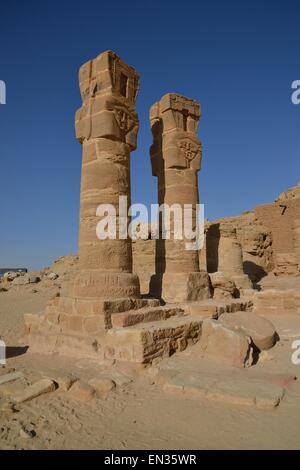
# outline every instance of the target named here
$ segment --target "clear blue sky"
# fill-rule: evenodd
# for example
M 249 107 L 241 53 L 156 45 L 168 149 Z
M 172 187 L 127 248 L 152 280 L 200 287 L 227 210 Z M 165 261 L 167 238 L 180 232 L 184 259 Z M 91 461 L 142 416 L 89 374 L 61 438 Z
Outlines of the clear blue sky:
M 78 84 L 78 68 L 85 61 L 108 49 L 112 49 L 141 73 L 141 86 L 137 104 L 140 121 L 138 150 L 132 154 L 132 193 L 134 202 L 156 203 L 156 181 L 151 175 L 149 152 L 151 141 L 148 113 L 150 105 L 167 92 L 177 92 L 201 101 L 203 114 L 199 128 L 199 135 L 203 145 L 203 167 L 199 177 L 201 201 L 205 204 L 206 215 L 210 220 L 222 216 L 238 214 L 259 204 L 271 201 L 284 189 L 300 181 L 300 107 L 292 104 L 290 98 L 292 81 L 300 78 L 300 2 L 296 1 L 154 0 L 148 2 L 119 0 L 110 1 L 19 1 L 0 2 L 0 79 L 7 83 L 7 104 L 0 106 L 0 222 L 0 266 L 24 266 L 38 268 L 49 264 L 58 256 L 77 251 L 77 246 L 81 149 L 74 136 L 74 114 L 80 103 Z

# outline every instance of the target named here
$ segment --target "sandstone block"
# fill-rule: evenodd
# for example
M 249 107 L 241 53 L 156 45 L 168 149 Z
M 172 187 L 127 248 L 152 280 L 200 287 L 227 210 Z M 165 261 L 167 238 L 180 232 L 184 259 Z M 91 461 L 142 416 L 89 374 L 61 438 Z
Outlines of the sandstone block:
M 78 379 L 71 374 L 66 374 L 54 373 L 53 375 L 52 373 L 50 379 L 56 384 L 60 391 L 68 391 L 71 387 Z
M 6 272 L 5 274 L 4 272 L 3 279 L 9 282 L 11 282 L 18 277 L 22 275 L 24 275 L 24 273 L 16 272 Z
M 30 279 L 28 274 L 25 275 L 16 277 L 12 282 L 12 285 L 17 286 L 26 285 L 30 283 Z
M 110 392 L 116 388 L 116 383 L 112 380 L 109 378 L 102 377 L 98 378 L 90 379 L 89 384 L 95 389 L 97 397 L 102 398 L 106 398 L 109 394 Z
M 71 387 L 68 392 L 68 395 L 72 398 L 76 400 L 84 401 L 88 401 L 95 397 L 95 390 L 92 386 L 85 382 L 81 380 L 77 380 Z
M 43 379 L 33 384 L 28 386 L 24 391 L 11 397 L 11 400 L 15 403 L 21 403 L 35 398 L 41 395 L 46 393 L 53 392 L 56 388 L 54 383 L 52 380 L 48 379 Z
M 202 320 L 187 316 L 179 317 L 175 316 L 167 319 L 163 322 L 159 321 L 136 325 L 129 327 L 108 330 L 105 340 L 105 357 L 123 361 L 139 363 L 152 363 L 153 360 L 165 357 L 168 357 L 180 349 L 182 350 L 184 344 L 197 342 L 201 335 L 201 330 Z M 186 342 L 182 341 L 183 338 Z
M 124 312 L 112 315 L 112 325 L 114 328 L 131 326 L 140 323 L 162 320 L 169 318 L 175 315 L 181 315 L 185 312 L 179 308 L 159 307 L 151 307 L 149 308 L 143 308 L 139 310 L 134 311 Z
M 209 277 L 207 273 L 203 271 L 199 272 L 189 273 L 171 273 L 157 274 L 151 277 L 150 290 L 151 294 L 163 299 L 166 303 L 172 303 L 188 301 L 202 300 L 211 298 L 211 285 Z
M 21 372 L 10 372 L 12 373 L 5 374 L 0 376 L 0 385 L 10 382 L 20 379 L 22 379 L 24 376 L 25 375 Z
M 222 272 L 215 272 L 210 274 L 210 278 L 213 289 L 218 291 L 219 292 L 223 291 L 224 293 L 228 293 L 229 296 L 232 297 L 235 295 L 236 291 L 236 286 L 234 282 L 227 276 Z
M 267 319 L 259 316 L 252 312 L 237 312 L 235 313 L 226 313 L 220 316 L 219 320 L 221 324 L 229 328 L 242 333 L 248 337 L 250 337 L 257 348 L 261 350 L 269 349 L 274 346 L 277 338 L 277 334 L 274 325 Z
M 88 317 L 84 318 L 84 324 L 83 322 L 84 330 L 87 334 L 91 334 L 92 333 L 97 334 L 98 332 L 105 331 L 105 325 L 104 316 L 95 315 Z
M 205 356 L 211 357 L 217 359 L 217 360 L 236 367 L 247 367 L 252 365 L 253 361 L 253 350 L 250 339 L 243 334 L 237 331 L 234 331 L 213 320 L 204 319 L 202 327 L 202 333 L 201 340 L 199 344 L 201 349 Z
M 47 278 L 53 281 L 57 279 L 58 279 L 59 275 L 58 274 L 54 272 L 49 272 L 51 273 L 47 274 Z
M 263 313 L 276 313 L 287 312 L 292 311 L 300 313 L 300 293 L 295 289 L 268 289 L 256 292 L 253 298 L 254 308 L 255 312 Z

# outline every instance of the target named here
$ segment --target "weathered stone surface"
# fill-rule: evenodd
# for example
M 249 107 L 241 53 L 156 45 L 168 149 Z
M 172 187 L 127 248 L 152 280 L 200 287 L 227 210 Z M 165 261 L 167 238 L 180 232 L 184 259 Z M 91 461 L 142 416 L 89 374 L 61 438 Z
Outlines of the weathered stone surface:
M 221 324 L 229 328 L 242 333 L 251 338 L 256 347 L 261 350 L 269 349 L 274 346 L 275 343 L 278 336 L 274 326 L 270 321 L 265 318 L 259 316 L 252 312 L 237 312 L 235 313 L 226 313 L 220 316 L 219 320 Z
M 135 70 L 126 64 L 113 52 L 107 51 L 82 66 L 79 75 L 81 95 L 83 100 L 82 107 L 76 112 L 76 136 L 83 146 L 82 176 L 81 193 L 79 257 L 80 269 L 87 272 L 79 272 L 74 285 L 72 294 L 81 297 L 139 297 L 139 283 L 132 274 L 132 256 L 131 239 L 99 240 L 96 235 L 96 228 L 100 218 L 95 216 L 99 203 L 109 203 L 114 205 L 119 214 L 119 196 L 124 195 L 130 205 L 130 170 L 129 165 L 130 151 L 135 149 L 139 122 L 134 108 L 139 82 L 139 77 Z
M 202 271 L 201 272 L 187 273 L 177 273 L 167 272 L 163 274 L 156 274 L 151 277 L 150 288 L 150 293 L 158 296 L 168 303 L 173 303 L 185 301 L 191 301 L 208 299 L 212 297 L 212 289 L 209 276 L 206 272 Z
M 32 274 L 29 274 L 29 283 L 32 284 L 36 284 L 36 283 L 40 282 L 40 277 L 36 275 Z
M 27 274 L 20 275 L 13 278 L 12 283 L 13 286 L 17 286 L 30 284 L 34 284 L 39 282 L 40 281 L 40 277 L 34 274 L 29 273 L 25 273 Z
M 221 272 L 235 283 L 237 288 L 250 288 L 252 285 L 248 276 L 244 272 L 242 247 L 237 238 L 237 231 L 233 224 L 223 222 L 210 224 L 206 232 L 206 252 L 208 257 L 207 264 L 207 268 L 209 273 Z M 220 295 L 219 287 L 216 287 L 218 295 Z
M 235 283 L 227 276 L 222 272 L 215 272 L 210 274 L 210 278 L 211 282 L 214 292 L 214 299 L 218 299 L 231 298 L 237 296 L 237 289 Z
M 10 382 L 20 379 L 22 379 L 24 376 L 25 375 L 21 372 L 12 372 L 7 374 L 1 375 L 0 376 L 0 385 Z
M 58 274 L 54 272 L 49 272 L 51 273 L 47 274 L 47 278 L 53 281 L 57 279 L 58 279 L 59 275 Z
M 217 321 L 206 319 L 203 320 L 201 341 L 198 343 L 204 356 L 214 358 L 227 364 L 237 367 L 247 367 L 252 365 L 253 361 L 253 350 L 250 339 L 243 334 L 237 331 L 234 331 L 224 326 Z
M 295 219 L 293 225 L 293 241 L 295 257 L 295 260 L 297 264 L 297 273 L 295 274 L 300 274 L 300 215 L 299 213 L 299 218 Z M 300 186 L 299 184 L 299 188 L 300 190 Z
M 4 397 L 6 398 L 0 398 L 0 414 L 1 418 L 8 416 L 12 413 L 13 413 L 13 406 L 10 400 L 11 399 Z
M 109 394 L 110 392 L 116 388 L 116 383 L 112 380 L 109 378 L 104 377 L 100 377 L 98 378 L 94 378 L 89 381 L 89 384 L 95 389 L 97 397 L 100 398 L 106 398 Z
M 158 201 L 160 205 L 167 203 L 170 207 L 174 204 L 183 209 L 185 204 L 190 204 L 193 210 L 190 229 L 194 230 L 196 226 L 196 205 L 199 201 L 197 173 L 200 169 L 202 154 L 202 148 L 196 132 L 201 113 L 199 104 L 195 101 L 177 94 L 169 93 L 151 107 L 150 112 L 150 120 L 153 137 L 153 144 L 150 150 L 153 175 L 157 177 L 158 187 Z M 160 236 L 156 242 L 156 264 L 155 269 L 156 275 L 152 276 L 150 286 L 150 292 L 157 297 L 169 302 L 202 299 L 208 296 L 208 279 L 204 287 L 204 275 L 199 275 L 199 267 L 198 250 L 186 249 L 192 242 L 184 235 L 182 239 L 174 239 L 178 229 L 174 215 L 170 219 L 170 239 L 163 239 L 164 226 L 161 220 L 159 230 Z
M 300 294 L 298 290 L 294 289 L 277 289 L 268 289 L 257 292 L 253 298 L 254 307 L 254 311 L 260 314 L 277 313 L 290 312 L 292 311 L 300 313 Z
M 30 283 L 30 280 L 28 275 L 22 275 L 24 276 L 19 276 L 15 278 L 12 282 L 13 287 L 14 286 L 17 286 L 26 285 Z
M 276 266 L 274 270 L 274 273 L 278 276 L 282 277 L 283 276 L 294 276 L 299 275 L 298 262 L 298 261 L 297 257 L 295 253 L 289 253 L 277 252 L 274 256 L 274 258 Z
M 9 397 L 13 396 L 17 394 L 21 394 L 25 390 L 28 385 L 27 381 L 23 378 L 20 378 L 20 379 L 5 383 L 0 385 L 0 396 L 5 397 Z
M 222 301 L 211 300 L 199 302 L 193 302 L 184 305 L 184 309 L 187 314 L 200 316 L 206 318 L 218 319 L 221 315 L 225 313 L 236 312 L 240 311 L 241 312 L 251 310 L 253 305 L 252 301 L 235 299 L 231 299 L 227 301 Z
M 78 380 L 77 377 L 73 376 L 72 374 L 68 374 L 52 373 L 50 378 L 53 380 L 58 387 L 60 391 L 68 391 L 74 383 Z
M 162 322 L 161 321 L 153 322 L 117 329 L 108 330 L 105 340 L 105 355 L 120 361 L 126 361 L 140 363 L 149 363 L 158 358 L 167 357 L 178 351 L 182 351 L 191 343 L 197 342 L 201 335 L 201 331 L 202 319 L 199 319 L 187 316 L 181 317 L 172 317 Z
M 260 379 L 237 377 L 227 376 L 199 375 L 182 372 L 173 376 L 169 376 L 163 388 L 167 392 L 177 392 L 182 393 L 186 396 L 204 398 L 214 401 L 218 401 L 229 404 L 241 406 L 252 406 L 259 409 L 270 410 L 278 406 L 283 398 L 285 393 L 285 389 L 278 385 Z
M 6 272 L 5 274 L 4 272 L 3 279 L 8 281 L 11 282 L 18 277 L 22 275 L 24 275 L 24 273 L 22 272 Z
M 96 341 L 93 336 L 104 335 L 106 328 L 111 328 L 111 314 L 113 310 L 108 308 L 111 301 L 120 312 L 125 309 L 117 305 L 119 298 L 121 304 L 126 302 L 135 308 L 134 299 L 140 300 L 140 286 L 138 276 L 132 273 L 132 251 L 131 238 L 127 236 L 124 240 L 117 235 L 116 239 L 102 239 L 97 232 L 98 225 L 106 214 L 99 213 L 100 204 L 110 204 L 125 223 L 129 223 L 128 208 L 123 215 L 119 206 L 120 195 L 125 199 L 129 208 L 131 202 L 130 175 L 130 151 L 135 150 L 139 123 L 134 107 L 139 85 L 139 78 L 137 72 L 125 63 L 112 51 L 106 51 L 83 65 L 80 69 L 79 77 L 82 105 L 76 113 L 75 119 L 76 135 L 83 148 L 81 182 L 80 205 L 79 265 L 68 283 L 68 295 L 64 294 L 56 302 L 50 301 L 47 307 L 45 316 L 39 319 L 27 315 L 25 319 L 25 328 L 29 336 L 38 335 L 44 338 L 49 334 L 48 346 L 58 348 L 59 343 L 64 349 L 73 335 L 74 343 L 81 337 L 91 338 L 93 345 Z M 56 280 L 57 272 L 46 272 L 46 278 Z
M 148 322 L 161 320 L 165 320 L 170 317 L 176 315 L 183 315 L 184 312 L 181 308 L 177 307 L 172 308 L 168 307 L 151 307 L 133 311 L 124 312 L 112 315 L 112 324 L 113 328 L 124 327 L 135 325 L 135 324 Z
M 93 387 L 87 383 L 81 380 L 77 380 L 71 387 L 68 392 L 68 395 L 72 398 L 76 400 L 84 401 L 88 401 L 94 398 L 96 392 L 95 391 L 94 387 Z
M 11 400 L 15 403 L 21 403 L 35 398 L 43 394 L 51 392 L 55 390 L 55 385 L 53 381 L 49 379 L 43 379 L 33 384 L 28 386 L 24 391 L 15 395 L 11 397 Z

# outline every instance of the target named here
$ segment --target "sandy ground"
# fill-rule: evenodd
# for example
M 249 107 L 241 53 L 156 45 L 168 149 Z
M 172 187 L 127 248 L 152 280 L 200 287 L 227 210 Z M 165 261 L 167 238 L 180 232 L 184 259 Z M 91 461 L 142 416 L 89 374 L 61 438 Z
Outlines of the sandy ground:
M 51 376 L 52 372 L 69 373 L 87 380 L 101 374 L 104 369 L 116 377 L 117 387 L 106 399 L 95 398 L 87 402 L 71 399 L 67 392 L 58 390 L 17 406 L 17 413 L 0 415 L 0 449 L 277 449 L 300 449 L 300 384 L 296 381 L 290 385 L 280 406 L 272 410 L 259 410 L 254 407 L 246 407 L 211 401 L 204 398 L 174 394 L 163 390 L 161 385 L 155 383 L 152 374 L 147 371 L 135 373 L 126 369 L 120 370 L 111 365 L 98 364 L 94 361 L 35 355 L 28 352 L 8 359 L 6 367 L 0 370 L 0 375 L 16 368 L 34 381 L 42 376 Z M 10 348 L 20 347 L 18 340 L 22 332 L 22 318 L 24 313 L 42 313 L 47 300 L 54 293 L 49 289 L 40 289 L 34 293 L 30 287 L 22 287 L 0 293 L 0 334 Z M 291 342 L 300 337 L 300 316 L 295 315 L 271 317 L 282 339 L 270 352 L 270 359 L 251 368 L 263 376 L 267 373 L 298 375 L 300 367 L 291 363 Z M 21 428 L 34 430 L 34 438 L 24 438 Z M 215 364 L 215 374 L 221 373 Z

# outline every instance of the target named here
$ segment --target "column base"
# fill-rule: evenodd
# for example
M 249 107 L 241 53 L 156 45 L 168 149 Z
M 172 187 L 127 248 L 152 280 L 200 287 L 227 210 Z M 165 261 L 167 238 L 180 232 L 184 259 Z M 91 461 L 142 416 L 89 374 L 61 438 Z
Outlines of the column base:
M 113 299 L 124 298 L 140 298 L 140 285 L 138 276 L 136 274 L 128 273 L 123 273 L 105 272 L 97 270 L 81 270 L 75 274 L 74 278 L 69 285 L 69 296 L 75 298 L 86 298 L 105 299 L 109 298 Z
M 207 299 L 212 297 L 212 289 L 208 273 L 204 271 L 199 272 L 183 273 L 170 273 L 156 274 L 151 277 L 150 284 L 150 294 L 155 297 L 161 299 L 167 303 L 171 303 L 202 300 Z

